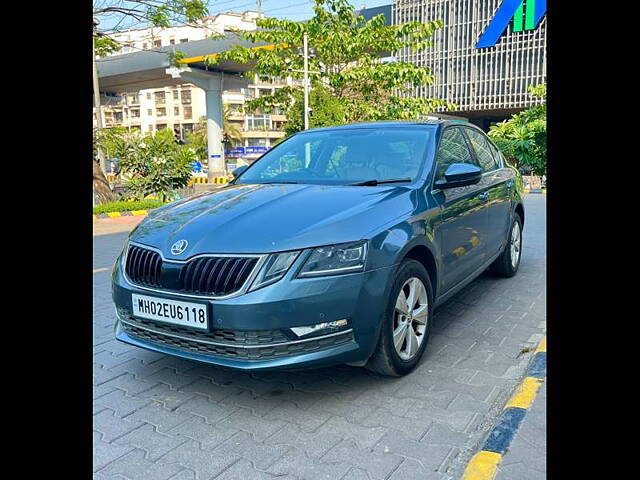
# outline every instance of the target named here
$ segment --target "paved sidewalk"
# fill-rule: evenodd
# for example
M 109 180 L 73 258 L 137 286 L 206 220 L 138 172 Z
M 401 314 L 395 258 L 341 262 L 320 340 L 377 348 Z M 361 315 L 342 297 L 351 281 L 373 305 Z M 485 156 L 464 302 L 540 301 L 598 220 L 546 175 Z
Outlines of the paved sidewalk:
M 247 373 L 227 370 L 159 354 L 117 342 L 112 335 L 114 318 L 109 272 L 126 239 L 126 232 L 94 235 L 93 397 L 94 479 L 194 480 L 267 479 L 423 480 L 460 478 L 468 459 L 474 454 L 523 375 L 533 350 L 545 332 L 545 221 L 546 195 L 528 195 L 525 200 L 526 212 L 522 262 L 518 276 L 504 280 L 485 273 L 435 312 L 434 327 L 424 359 L 413 373 L 403 378 L 381 378 L 361 368 L 343 366 L 305 371 Z M 507 470 L 518 451 L 515 444 L 505 458 L 502 480 L 519 478 Z M 525 422 L 535 420 L 535 410 L 527 414 Z M 542 390 L 536 402 L 544 398 Z
M 546 480 L 546 383 L 544 383 L 539 390 L 532 406 L 527 412 L 519 429 L 508 450 L 501 460 L 495 480 Z

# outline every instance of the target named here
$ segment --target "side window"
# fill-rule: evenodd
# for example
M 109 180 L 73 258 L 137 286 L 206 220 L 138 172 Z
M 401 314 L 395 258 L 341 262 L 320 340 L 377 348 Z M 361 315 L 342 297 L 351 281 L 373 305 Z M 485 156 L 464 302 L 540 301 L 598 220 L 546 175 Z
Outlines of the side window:
M 489 140 L 489 144 L 494 157 L 496 160 L 499 169 L 504 167 L 504 161 L 501 153 L 495 145 L 490 141 Z
M 466 131 L 472 146 L 476 154 L 480 166 L 484 172 L 492 171 L 498 168 L 498 163 L 494 156 L 490 143 L 482 133 L 474 129 L 467 128 Z
M 468 145 L 460 128 L 449 128 L 444 131 L 440 143 L 436 161 L 437 160 L 435 181 L 444 179 L 444 173 L 451 164 L 458 163 L 466 163 L 476 165 L 469 150 Z

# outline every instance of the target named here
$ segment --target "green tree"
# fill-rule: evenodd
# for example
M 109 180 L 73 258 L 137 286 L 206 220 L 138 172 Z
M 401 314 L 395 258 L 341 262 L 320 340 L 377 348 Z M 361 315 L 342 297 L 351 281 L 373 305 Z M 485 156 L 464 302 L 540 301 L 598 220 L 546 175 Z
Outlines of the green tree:
M 122 45 L 110 35 L 119 31 L 134 28 L 155 27 L 166 28 L 178 25 L 194 25 L 200 19 L 208 13 L 207 1 L 201 0 L 93 0 L 93 17 L 98 19 L 103 24 L 108 21 L 115 26 L 107 29 L 102 28 L 94 30 L 95 49 L 97 55 L 102 56 L 114 53 L 120 49 Z M 181 51 L 167 53 L 171 63 L 175 64 L 184 56 Z M 218 36 L 214 31 L 211 36 Z
M 206 160 L 208 153 L 207 133 L 206 132 L 206 117 L 202 117 L 194 127 L 193 131 L 188 133 L 186 139 L 189 146 L 195 150 L 197 158 L 201 160 Z M 229 118 L 232 113 L 228 105 L 224 105 L 223 110 L 223 142 L 226 147 L 232 147 L 243 140 L 241 129 L 236 125 L 230 122 Z
M 150 194 L 157 194 L 162 201 L 166 201 L 175 189 L 185 188 L 191 177 L 191 163 L 197 159 L 195 150 L 188 145 L 181 145 L 176 142 L 173 132 L 169 129 L 163 129 L 152 135 L 148 134 L 143 136 L 138 132 L 122 134 L 124 146 L 120 152 L 120 166 L 122 173 L 130 178 L 127 184 L 127 188 L 134 198 L 140 200 Z
M 307 32 L 309 45 L 316 53 L 309 59 L 310 81 L 312 89 L 310 106 L 313 110 L 311 121 L 312 126 L 390 119 L 412 119 L 433 111 L 440 107 L 450 108 L 454 106 L 444 100 L 429 98 L 416 98 L 411 95 L 414 87 L 431 85 L 434 80 L 429 69 L 406 62 L 381 62 L 379 57 L 407 48 L 418 52 L 430 46 L 433 33 L 443 25 L 442 21 L 410 22 L 400 25 L 385 26 L 385 16 L 379 15 L 367 21 L 355 13 L 354 8 L 347 0 L 314 0 L 314 16 L 305 23 L 273 18 L 257 19 L 258 30 L 238 33 L 243 39 L 252 42 L 267 42 L 271 48 L 248 48 L 238 45 L 228 51 L 206 59 L 207 63 L 214 64 L 224 60 L 253 65 L 247 76 L 257 75 L 263 82 L 290 76 L 298 80 L 302 79 L 303 59 L 299 52 L 303 44 L 303 34 Z M 285 111 L 291 123 L 287 128 L 290 134 L 302 128 L 302 85 L 277 88 L 274 94 L 260 97 L 247 102 L 248 110 L 268 112 L 275 108 Z
M 543 102 L 513 116 L 509 119 L 490 128 L 489 135 L 510 163 L 525 172 L 540 176 L 545 175 L 547 167 L 546 150 L 547 137 L 546 132 L 546 84 L 529 86 L 529 91 L 532 96 L 543 100 Z

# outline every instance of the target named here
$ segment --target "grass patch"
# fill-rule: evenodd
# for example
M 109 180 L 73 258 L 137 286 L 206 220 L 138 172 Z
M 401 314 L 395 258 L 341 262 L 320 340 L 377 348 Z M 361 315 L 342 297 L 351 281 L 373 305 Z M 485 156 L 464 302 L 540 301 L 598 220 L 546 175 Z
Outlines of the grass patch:
M 149 199 L 150 200 L 134 201 L 124 201 L 110 202 L 93 207 L 93 214 L 98 214 L 114 212 L 122 212 L 138 210 L 148 210 L 156 208 L 163 205 L 163 201 L 159 200 Z

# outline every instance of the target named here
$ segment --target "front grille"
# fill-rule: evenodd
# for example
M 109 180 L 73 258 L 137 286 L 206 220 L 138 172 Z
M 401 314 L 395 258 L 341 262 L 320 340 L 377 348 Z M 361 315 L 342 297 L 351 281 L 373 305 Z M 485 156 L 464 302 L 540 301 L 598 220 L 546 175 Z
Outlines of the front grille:
M 162 257 L 158 252 L 135 245 L 130 245 L 127 255 L 125 270 L 127 277 L 132 283 L 149 287 L 155 287 L 171 292 L 177 292 L 213 296 L 227 296 L 239 291 L 248 280 L 258 261 L 258 257 L 251 256 L 202 256 L 183 263 L 169 262 L 163 264 Z
M 256 264 L 258 259 L 254 257 L 212 257 L 198 258 L 190 261 L 181 269 L 180 276 L 181 291 L 199 294 L 210 294 L 218 296 L 227 295 L 239 290 L 246 281 Z
M 161 279 L 162 258 L 157 252 L 131 245 L 128 251 L 125 270 L 127 275 L 133 282 L 147 286 L 158 287 L 161 285 L 160 279 Z
M 123 322 L 122 327 L 127 334 L 133 337 L 147 342 L 188 352 L 244 360 L 265 360 L 290 356 L 313 352 L 353 342 L 353 334 L 351 330 L 346 331 L 342 334 L 303 342 L 272 346 L 257 346 L 253 348 L 245 348 L 228 344 L 213 344 L 203 343 L 191 338 L 177 338 L 155 331 L 151 331 Z

